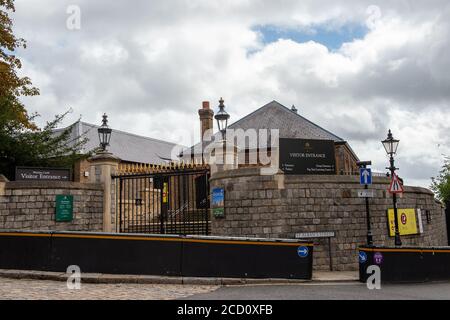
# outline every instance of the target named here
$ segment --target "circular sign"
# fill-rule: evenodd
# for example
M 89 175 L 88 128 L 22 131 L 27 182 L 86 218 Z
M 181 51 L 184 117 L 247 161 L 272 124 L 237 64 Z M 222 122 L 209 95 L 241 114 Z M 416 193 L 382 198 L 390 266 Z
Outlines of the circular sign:
M 308 247 L 304 246 L 300 246 L 302 247 L 298 247 L 297 252 L 299 256 L 299 257 L 303 258 L 308 256 L 309 251 Z
M 403 225 L 406 225 L 407 221 L 407 217 L 405 213 L 402 213 L 401 217 L 401 221 Z
M 381 265 L 383 262 L 383 256 L 380 252 L 376 252 L 373 257 L 374 263 L 378 265 Z
M 367 260 L 367 254 L 365 252 L 361 251 L 359 253 L 359 261 L 361 264 L 366 262 Z

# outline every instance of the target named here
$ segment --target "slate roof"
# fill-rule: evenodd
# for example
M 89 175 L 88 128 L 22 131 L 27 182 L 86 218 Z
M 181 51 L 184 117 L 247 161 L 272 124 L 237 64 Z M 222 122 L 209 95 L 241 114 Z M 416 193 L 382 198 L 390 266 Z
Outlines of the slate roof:
M 276 101 L 272 101 L 230 125 L 228 127 L 232 129 L 244 129 L 242 130 L 255 129 L 257 130 L 264 129 L 268 130 L 273 129 L 278 129 L 280 138 L 314 139 L 321 140 L 332 140 L 336 142 L 346 143 L 343 139 L 307 119 Z M 202 149 L 199 143 L 182 151 L 184 156 Z M 203 142 L 203 149 L 209 143 Z M 214 135 L 218 137 L 219 133 Z M 260 145 L 264 145 L 263 141 Z
M 172 149 L 176 147 L 180 150 L 185 147 L 177 145 L 173 143 L 133 134 L 118 130 L 113 129 L 108 150 L 123 161 L 154 164 L 161 164 L 168 161 L 171 157 Z M 83 153 L 89 152 L 99 146 L 98 130 L 99 126 L 79 121 L 74 124 L 72 130 L 71 137 L 74 141 L 84 133 L 88 141 L 84 147 Z M 65 129 L 56 129 L 55 132 L 56 133 Z
M 260 108 L 230 125 L 229 128 L 236 129 L 240 128 L 244 130 L 252 128 L 259 130 L 260 129 L 279 129 L 280 138 L 290 138 L 311 139 L 340 141 L 344 141 L 343 139 L 326 130 L 295 112 L 284 106 L 276 101 L 273 101 Z

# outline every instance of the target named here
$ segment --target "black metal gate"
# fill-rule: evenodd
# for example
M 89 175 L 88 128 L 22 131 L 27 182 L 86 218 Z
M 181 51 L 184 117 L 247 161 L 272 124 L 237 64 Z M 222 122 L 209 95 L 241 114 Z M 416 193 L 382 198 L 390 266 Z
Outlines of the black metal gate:
M 209 169 L 194 169 L 169 172 L 112 176 L 115 180 L 116 216 L 116 232 L 133 233 L 150 233 L 196 235 L 208 235 L 210 231 L 209 196 Z

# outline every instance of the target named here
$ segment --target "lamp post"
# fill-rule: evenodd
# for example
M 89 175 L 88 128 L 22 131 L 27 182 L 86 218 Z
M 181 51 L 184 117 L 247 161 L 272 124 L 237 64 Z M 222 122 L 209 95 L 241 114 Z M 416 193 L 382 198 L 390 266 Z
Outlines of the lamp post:
M 218 127 L 222 135 L 222 139 L 225 140 L 226 129 L 227 129 L 228 124 L 228 120 L 230 116 L 224 109 L 225 107 L 223 98 L 220 98 L 219 103 L 219 110 L 217 113 L 214 117 L 217 121 Z
M 102 125 L 98 128 L 98 132 L 101 150 L 104 152 L 106 151 L 106 147 L 109 146 L 112 130 L 108 125 L 107 122 L 108 122 L 106 113 L 104 113 L 102 117 L 103 117 L 102 121 Z
M 399 142 L 400 140 L 394 139 L 390 129 L 389 129 L 387 138 L 381 142 L 390 158 L 390 167 L 386 168 L 390 170 L 391 174 L 391 178 L 394 177 L 395 172 L 396 168 L 394 162 L 394 155 L 396 154 Z M 396 193 L 393 193 L 394 216 L 395 236 L 395 246 L 401 246 L 402 244 L 400 237 L 399 229 L 398 224 L 398 219 L 397 200 Z

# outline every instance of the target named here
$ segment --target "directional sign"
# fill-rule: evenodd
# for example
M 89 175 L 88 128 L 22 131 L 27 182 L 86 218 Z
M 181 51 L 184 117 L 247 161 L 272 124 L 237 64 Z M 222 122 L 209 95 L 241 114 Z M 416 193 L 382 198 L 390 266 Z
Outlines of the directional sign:
M 367 260 L 367 254 L 365 252 L 361 251 L 359 253 L 359 261 L 361 264 L 366 262 Z
M 389 188 L 388 191 L 393 194 L 398 193 L 403 193 L 404 191 L 403 187 L 399 180 L 397 175 L 394 173 L 393 172 L 391 183 Z
M 298 248 L 297 252 L 300 257 L 303 258 L 308 256 L 309 251 L 308 247 L 304 246 L 302 246 Z
M 363 185 L 371 185 L 372 183 L 372 174 L 371 169 L 367 168 L 360 168 L 360 184 Z
M 370 190 L 364 189 L 366 190 L 359 190 L 358 193 L 358 197 L 363 198 L 373 198 L 374 196 L 374 190 Z

